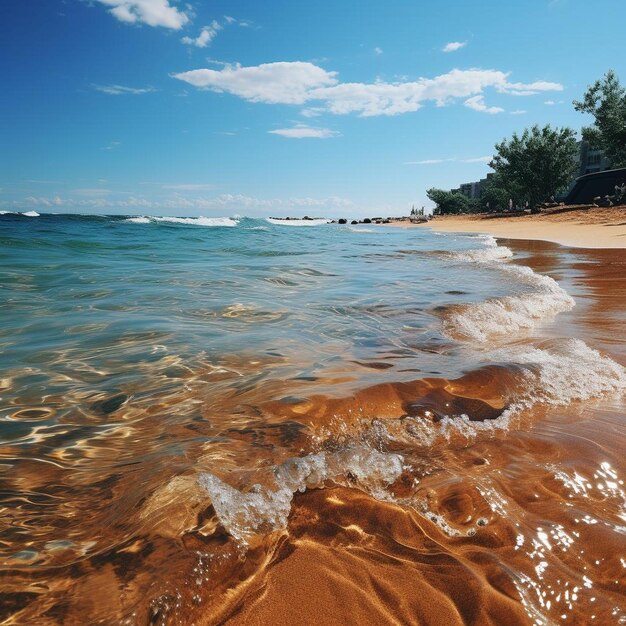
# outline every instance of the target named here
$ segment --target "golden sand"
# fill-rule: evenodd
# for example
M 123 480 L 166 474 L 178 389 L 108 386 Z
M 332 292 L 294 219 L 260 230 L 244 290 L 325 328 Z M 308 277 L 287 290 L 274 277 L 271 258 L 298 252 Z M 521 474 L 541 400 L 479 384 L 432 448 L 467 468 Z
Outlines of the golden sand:
M 458 232 L 487 233 L 500 238 L 549 241 L 572 247 L 591 248 L 626 248 L 626 206 L 606 208 L 576 209 L 562 208 L 535 215 L 509 216 L 489 215 L 438 216 L 426 224 L 412 224 L 408 222 L 395 222 L 392 226 L 411 228 L 415 227 L 419 228 L 428 227 L 440 232 Z

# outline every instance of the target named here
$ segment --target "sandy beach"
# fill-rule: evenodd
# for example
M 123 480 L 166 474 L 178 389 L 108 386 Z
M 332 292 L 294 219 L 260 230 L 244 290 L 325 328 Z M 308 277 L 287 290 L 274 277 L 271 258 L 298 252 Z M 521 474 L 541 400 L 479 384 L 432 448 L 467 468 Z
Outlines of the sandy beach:
M 607 208 L 575 209 L 561 208 L 535 215 L 510 216 L 488 215 L 437 216 L 427 224 L 412 224 L 408 222 L 395 222 L 394 227 L 417 228 L 429 227 L 436 231 L 486 233 L 499 237 L 511 239 L 540 240 L 552 242 L 571 247 L 590 248 L 622 248 L 626 246 L 626 205 Z

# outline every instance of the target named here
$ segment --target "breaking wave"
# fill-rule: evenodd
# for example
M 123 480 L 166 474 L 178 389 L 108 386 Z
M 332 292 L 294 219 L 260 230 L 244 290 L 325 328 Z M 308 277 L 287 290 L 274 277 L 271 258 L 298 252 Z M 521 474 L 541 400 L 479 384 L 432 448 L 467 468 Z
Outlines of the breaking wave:
M 520 403 L 526 405 L 541 403 L 560 405 L 601 396 L 607 393 L 624 393 L 626 389 L 626 369 L 610 358 L 591 348 L 580 339 L 570 339 L 551 340 L 534 347 L 525 346 L 517 349 L 508 348 L 497 351 L 493 354 L 494 358 L 508 358 L 527 369 L 530 384 Z
M 126 218 L 125 222 L 144 224 L 155 222 L 160 223 L 169 223 L 191 225 L 210 227 L 234 227 L 239 224 L 238 220 L 227 217 L 217 217 L 213 218 L 207 217 L 178 217 L 140 216 Z
M 256 484 L 247 492 L 239 491 L 212 474 L 204 473 L 199 478 L 200 485 L 208 494 L 220 522 L 230 535 L 244 546 L 256 535 L 268 533 L 286 528 L 294 494 L 310 489 L 323 487 L 327 481 L 359 487 L 377 499 L 388 500 L 389 496 L 384 488 L 397 480 L 403 470 L 403 459 L 399 454 L 385 453 L 361 445 L 334 452 L 322 452 L 288 460 L 273 469 L 273 487 Z
M 302 219 L 286 219 L 266 218 L 266 221 L 272 224 L 278 225 L 293 226 L 317 226 L 327 224 L 329 224 L 331 220 L 325 218 L 311 219 L 306 220 Z
M 463 305 L 453 308 L 444 318 L 444 331 L 450 338 L 468 340 L 482 343 L 496 338 L 513 334 L 533 328 L 538 322 L 552 318 L 561 312 L 569 310 L 575 306 L 575 300 L 550 277 L 536 273 L 530 267 L 506 264 L 502 262 L 514 256 L 509 248 L 498 246 L 493 236 L 485 239 L 486 247 L 481 249 L 450 253 L 453 258 L 460 261 L 480 263 L 492 263 L 503 272 L 509 273 L 516 283 L 526 286 L 530 290 L 515 295 L 492 298 L 479 303 Z
M 35 211 L 20 212 L 6 211 L 0 211 L 0 215 L 21 215 L 27 217 L 40 217 L 39 213 Z

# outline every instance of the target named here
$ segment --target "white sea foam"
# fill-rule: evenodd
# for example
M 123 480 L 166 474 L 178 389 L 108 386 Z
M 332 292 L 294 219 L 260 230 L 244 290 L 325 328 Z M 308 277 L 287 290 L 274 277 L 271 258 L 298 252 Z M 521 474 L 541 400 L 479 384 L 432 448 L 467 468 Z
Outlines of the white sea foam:
M 611 393 L 626 393 L 626 369 L 577 339 L 550 340 L 538 346 L 522 346 L 492 352 L 490 359 L 520 364 L 524 382 L 521 392 L 497 420 L 471 421 L 469 415 L 447 416 L 437 423 L 421 418 L 410 418 L 403 422 L 380 420 L 369 421 L 372 437 L 377 441 L 390 441 L 407 438 L 429 447 L 442 438 L 451 441 L 459 436 L 472 440 L 478 436 L 508 429 L 512 418 L 524 410 L 538 404 L 562 405 Z M 400 455 L 380 452 L 362 443 L 337 452 L 322 452 L 288 460 L 274 469 L 270 485 L 255 485 L 249 490 L 239 491 L 211 473 L 203 473 L 198 482 L 208 494 L 222 526 L 244 547 L 256 536 L 286 528 L 294 493 L 323 487 L 328 481 L 359 488 L 382 501 L 395 500 L 386 488 L 399 478 L 404 468 L 404 460 Z M 458 533 L 415 503 L 411 503 L 453 536 Z M 401 425 L 405 431 L 403 436 L 399 431 Z
M 485 244 L 485 248 L 452 253 L 454 259 L 470 262 L 492 264 L 501 271 L 510 274 L 517 284 L 525 285 L 530 290 L 515 295 L 492 298 L 480 303 L 470 304 L 457 309 L 444 319 L 444 332 L 450 336 L 482 343 L 503 336 L 508 336 L 533 327 L 540 321 L 552 318 L 561 312 L 569 310 L 575 305 L 574 299 L 551 278 L 537 273 L 528 267 L 507 264 L 503 262 L 514 255 L 509 248 L 497 245 L 496 240 L 489 235 L 482 238 Z
M 449 254 L 454 260 L 481 263 L 488 263 L 494 261 L 498 261 L 510 258 L 514 255 L 508 247 L 495 245 L 493 246 L 489 245 L 482 249 L 469 250 L 461 252 L 454 252 Z
M 168 216 L 164 217 L 158 216 L 137 216 L 128 218 L 123 221 L 132 223 L 145 224 L 156 222 L 179 224 L 192 225 L 208 227 L 236 227 L 239 223 L 236 219 L 225 217 L 218 217 L 214 218 L 206 217 L 180 217 Z
M 376 232 L 376 231 L 372 229 L 362 228 L 358 228 L 348 227 L 349 232 L 360 233 L 372 233 Z
M 513 346 L 497 350 L 487 355 L 491 362 L 507 362 L 517 365 L 522 379 L 519 393 L 506 399 L 508 406 L 496 420 L 472 421 L 469 415 L 446 415 L 436 423 L 422 417 L 409 417 L 402 421 L 375 420 L 366 424 L 367 432 L 377 441 L 396 441 L 415 444 L 429 448 L 443 441 L 450 443 L 461 437 L 463 441 L 472 441 L 481 436 L 487 436 L 510 429 L 513 420 L 523 412 L 537 405 L 565 406 L 573 402 L 606 396 L 626 394 L 626 370 L 616 362 L 577 339 L 560 339 L 545 342 L 537 346 Z
M 448 316 L 444 322 L 444 332 L 454 338 L 466 339 L 482 343 L 503 336 L 509 336 L 534 327 L 540 321 L 549 319 L 564 311 L 571 309 L 575 303 L 573 299 L 555 283 L 556 287 L 519 295 L 490 299 L 480 303 L 468 305 Z
M 287 220 L 285 219 L 265 218 L 269 223 L 277 225 L 294 226 L 317 226 L 326 224 L 330 223 L 331 220 L 323 218 L 306 220 L 296 219 L 291 219 Z
M 41 215 L 35 211 L 28 211 L 21 214 L 27 217 L 38 217 Z
M 557 405 L 563 405 L 575 401 L 598 397 L 608 393 L 626 393 L 626 370 L 613 360 L 588 346 L 580 339 L 565 339 L 548 341 L 538 347 L 507 348 L 494 353 L 494 358 L 505 358 L 521 365 L 527 366 L 529 371 L 529 384 L 527 394 L 521 401 L 527 404 L 540 402 Z
M 228 217 L 218 217 L 214 218 L 204 217 L 153 217 L 152 219 L 157 222 L 161 222 L 192 225 L 211 227 L 236 227 L 240 223 L 236 220 Z
M 389 496 L 384 489 L 399 477 L 403 469 L 403 458 L 396 454 L 379 452 L 373 449 L 360 445 L 336 452 L 322 452 L 298 458 L 293 458 L 274 468 L 273 487 L 255 485 L 247 492 L 238 491 L 211 473 L 205 473 L 200 476 L 199 482 L 209 495 L 213 506 L 221 524 L 244 547 L 252 537 L 285 528 L 294 493 L 321 487 L 329 480 L 358 487 L 379 499 L 388 500 Z
M 471 429 L 489 427 L 489 423 L 503 427 L 508 427 L 509 418 L 522 411 L 538 404 L 562 406 L 578 401 L 601 397 L 610 394 L 622 395 L 626 393 L 626 369 L 610 358 L 591 348 L 581 340 L 572 338 L 547 341 L 537 346 L 512 346 L 492 352 L 489 357 L 495 361 L 507 361 L 522 366 L 524 381 L 523 389 L 518 397 L 512 398 L 509 406 L 497 420 L 489 422 L 470 422 Z

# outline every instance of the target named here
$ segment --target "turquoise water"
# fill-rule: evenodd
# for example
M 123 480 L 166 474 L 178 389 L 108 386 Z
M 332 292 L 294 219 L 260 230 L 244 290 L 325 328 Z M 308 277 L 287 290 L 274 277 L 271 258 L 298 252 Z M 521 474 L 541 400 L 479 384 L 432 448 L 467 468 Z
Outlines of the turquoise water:
M 523 265 L 531 253 L 515 254 L 489 236 L 438 234 L 428 229 L 405 229 L 373 225 L 289 224 L 249 218 L 163 218 L 0 213 L 0 462 L 3 515 L 0 575 L 5 583 L 7 613 L 29 623 L 188 623 L 194 607 L 214 601 L 245 576 L 237 568 L 253 568 L 275 549 L 274 537 L 286 528 L 296 493 L 339 485 L 356 489 L 378 503 L 389 502 L 426 516 L 440 528 L 442 545 L 477 533 L 476 511 L 463 520 L 433 504 L 457 482 L 465 500 L 497 513 L 501 524 L 517 524 L 501 535 L 511 538 L 526 524 L 526 514 L 498 508 L 504 487 L 481 474 L 471 446 L 494 447 L 494 476 L 513 476 L 512 467 L 538 468 L 539 459 L 514 439 L 547 407 L 619 393 L 626 387 L 624 369 L 575 337 L 558 321 L 577 304 L 561 285 Z M 530 553 L 526 562 L 502 566 L 521 585 L 536 567 Z M 571 289 L 565 261 L 554 261 L 555 274 Z M 210 570 L 211 584 L 196 590 L 197 572 Z M 393 528 L 388 512 L 379 512 L 378 529 Z M 540 457 L 552 479 L 570 470 L 554 468 Z M 425 499 L 420 485 L 431 478 L 430 495 Z M 616 511 L 602 512 L 613 525 Z M 107 589 L 96 602 L 93 589 Z M 618 458 L 607 451 L 602 463 Z
M 441 333 L 437 308 L 452 303 L 478 301 L 511 289 L 490 267 L 464 268 L 459 262 L 431 252 L 477 248 L 478 238 L 437 236 L 428 231 L 326 225 L 311 227 L 273 225 L 264 220 L 241 219 L 236 227 L 212 227 L 163 222 L 131 223 L 124 218 L 46 215 L 37 218 L 3 214 L 0 219 L 0 274 L 2 315 L 0 367 L 6 372 L 30 368 L 33 373 L 18 375 L 14 392 L 27 395 L 49 388 L 46 378 L 68 376 L 59 386 L 109 392 L 122 384 L 141 384 L 143 366 L 151 371 L 167 354 L 191 363 L 200 355 L 217 363 L 226 355 L 263 355 L 285 359 L 286 375 L 314 376 L 350 353 L 354 359 L 384 359 L 397 379 L 408 366 L 412 372 L 441 373 L 441 364 L 419 345 L 443 345 L 449 342 Z M 107 370 L 106 377 L 93 376 L 86 386 L 80 379 L 88 371 Z M 459 374 L 454 364 L 445 374 Z

